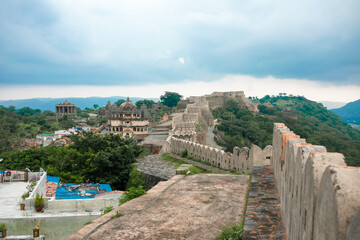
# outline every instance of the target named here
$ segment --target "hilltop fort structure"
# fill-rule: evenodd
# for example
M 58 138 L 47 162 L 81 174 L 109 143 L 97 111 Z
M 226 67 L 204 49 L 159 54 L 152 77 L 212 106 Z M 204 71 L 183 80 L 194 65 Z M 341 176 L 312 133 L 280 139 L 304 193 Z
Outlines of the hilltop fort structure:
M 65 102 L 61 103 L 55 105 L 56 111 L 56 116 L 60 117 L 66 115 L 76 115 L 77 113 L 77 107 L 76 105 L 71 103 L 67 100 Z
M 135 104 L 131 102 L 129 98 L 117 108 L 116 104 L 111 105 L 109 101 L 105 108 L 108 118 L 106 127 L 109 133 L 121 134 L 125 138 L 143 139 L 149 135 L 148 129 L 150 125 L 149 118 L 150 120 L 150 114 L 146 107 L 145 103 L 138 110 Z
M 249 110 L 254 111 L 258 111 L 257 108 L 257 104 L 253 103 L 250 99 L 246 97 L 243 91 L 233 91 L 229 92 L 214 92 L 211 94 L 205 95 L 204 97 L 209 104 L 209 109 L 214 109 L 220 107 L 224 107 L 227 101 L 232 100 L 237 102 L 242 106 L 246 106 Z M 196 97 L 190 97 L 189 99 L 191 103 Z

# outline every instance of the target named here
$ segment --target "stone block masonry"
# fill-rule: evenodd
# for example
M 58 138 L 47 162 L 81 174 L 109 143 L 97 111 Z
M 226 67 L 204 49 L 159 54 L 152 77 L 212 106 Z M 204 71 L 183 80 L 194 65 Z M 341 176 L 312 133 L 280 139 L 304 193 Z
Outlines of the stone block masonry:
M 271 162 L 274 172 L 277 188 L 279 192 L 280 204 L 283 216 L 286 233 L 288 239 L 302 239 L 306 240 L 319 239 L 333 240 L 340 239 L 348 240 L 353 239 L 359 239 L 360 233 L 360 168 L 347 166 L 343 155 L 339 153 L 329 153 L 324 146 L 318 146 L 307 143 L 305 139 L 302 139 L 283 124 L 275 122 L 273 136 L 273 150 Z
M 269 239 L 278 239 L 276 240 L 286 239 L 278 196 L 273 173 L 271 166 L 267 165 L 268 166 L 255 166 L 253 169 L 251 185 L 249 195 L 245 221 L 244 224 L 244 230 L 243 239 L 246 240 Z
M 243 173 L 250 173 L 252 170 L 255 161 L 259 165 L 263 165 L 267 163 L 271 157 L 272 150 L 271 152 L 272 147 L 268 146 L 263 150 L 262 150 L 254 144 L 251 149 L 244 147 L 245 148 L 234 147 L 233 152 L 234 153 L 226 152 L 222 150 L 197 143 L 181 139 L 170 137 L 168 151 L 175 154 L 181 154 L 185 150 L 187 150 L 188 155 L 221 168 L 228 170 L 232 170 Z

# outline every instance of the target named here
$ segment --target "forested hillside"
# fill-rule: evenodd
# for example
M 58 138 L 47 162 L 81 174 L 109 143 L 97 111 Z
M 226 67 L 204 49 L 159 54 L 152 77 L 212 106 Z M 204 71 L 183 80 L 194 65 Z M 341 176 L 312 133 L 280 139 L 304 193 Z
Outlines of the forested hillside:
M 42 112 L 38 109 L 34 109 L 27 107 L 20 109 L 15 109 L 15 107 L 11 106 L 8 108 L 1 105 L 0 106 L 0 154 L 5 151 L 16 149 L 21 143 L 24 138 L 34 138 L 37 134 L 42 133 L 52 133 L 56 130 L 70 128 L 76 125 L 74 121 L 70 118 L 72 117 L 65 116 L 56 120 L 54 113 L 50 111 L 46 111 Z
M 259 113 L 254 113 L 232 101 L 228 101 L 226 107 L 218 108 L 213 111 L 214 118 L 218 120 L 217 130 L 218 142 L 225 147 L 230 152 L 234 146 L 244 147 L 249 146 L 253 143 L 263 148 L 267 145 L 271 145 L 272 140 L 273 122 L 283 122 L 294 132 L 304 138 L 310 143 L 326 146 L 329 152 L 340 152 L 344 154 L 348 165 L 356 166 L 360 166 L 360 132 L 354 129 L 335 114 L 328 110 L 320 104 L 309 100 L 303 97 L 292 97 L 284 96 L 274 97 L 266 96 L 257 102 L 264 105 L 259 105 Z

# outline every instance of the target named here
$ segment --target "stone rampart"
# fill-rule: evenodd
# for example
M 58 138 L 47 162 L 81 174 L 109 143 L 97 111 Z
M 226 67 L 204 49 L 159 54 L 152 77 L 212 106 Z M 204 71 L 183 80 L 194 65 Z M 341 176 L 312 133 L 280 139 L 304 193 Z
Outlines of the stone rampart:
M 344 156 L 339 153 L 329 153 L 324 146 L 311 145 L 294 133 L 282 123 L 275 123 L 273 135 L 273 150 L 271 162 L 274 170 L 276 184 L 278 189 L 283 217 L 288 239 L 325 239 L 329 240 L 336 239 L 355 239 L 354 236 L 360 236 L 360 168 L 351 167 L 347 167 Z
M 234 153 L 226 152 L 222 150 L 204 145 L 194 142 L 176 138 L 174 137 L 169 137 L 167 140 L 168 144 L 166 146 L 167 151 L 176 154 L 181 154 L 185 150 L 187 150 L 188 155 L 221 168 L 228 170 L 234 170 L 238 172 L 247 173 L 251 172 L 255 161 L 258 164 L 266 164 L 266 161 L 271 158 L 272 151 L 270 150 L 271 146 L 266 147 L 263 151 L 255 145 L 252 146 L 251 150 L 245 146 L 244 148 L 234 147 L 233 152 Z M 263 162 L 260 160 L 263 159 Z
M 213 109 L 226 106 L 226 102 L 230 100 L 234 100 L 243 106 L 247 106 L 251 111 L 258 111 L 256 105 L 250 99 L 246 98 L 244 92 L 242 91 L 232 91 L 228 92 L 213 92 L 212 94 L 206 95 L 204 96 L 206 100 L 208 103 L 210 109 Z
M 205 97 L 191 97 L 191 104 L 188 104 L 186 108 L 183 113 L 177 114 L 172 120 L 172 129 L 170 132 L 170 136 L 173 136 L 177 138 L 196 142 L 196 136 L 197 126 L 199 122 L 199 118 L 202 117 L 209 126 L 214 125 L 214 120 Z M 163 152 L 165 151 L 160 151 Z

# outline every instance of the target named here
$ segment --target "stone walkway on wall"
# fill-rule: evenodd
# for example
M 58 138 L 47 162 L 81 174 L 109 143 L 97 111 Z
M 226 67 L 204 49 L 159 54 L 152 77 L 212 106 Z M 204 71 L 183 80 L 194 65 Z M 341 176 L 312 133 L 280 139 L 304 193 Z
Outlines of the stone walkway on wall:
M 204 240 L 215 239 L 224 227 L 231 226 L 232 223 L 240 222 L 243 218 L 243 213 L 246 202 L 245 196 L 248 188 L 249 176 L 245 175 L 215 174 L 197 174 L 195 175 L 177 175 L 167 181 L 161 182 L 142 196 L 119 206 L 109 213 L 93 221 L 68 238 L 66 240 L 114 240 L 112 239 L 155 240 L 169 239 L 176 240 Z M 117 212 L 122 213 L 118 217 L 114 217 Z
M 278 240 L 282 239 L 286 239 L 286 237 L 280 206 L 277 188 L 276 187 L 273 171 L 271 166 L 254 166 L 251 184 L 251 188 L 249 194 L 248 202 L 245 221 L 243 239 L 249 240 L 256 239 L 274 239 Z
M 212 173 L 223 174 L 230 173 L 229 171 L 221 169 L 217 167 L 203 163 L 191 160 L 186 158 L 182 158 L 181 156 L 174 154 L 167 154 L 169 155 L 180 160 L 184 161 L 189 164 L 193 165 L 197 167 L 206 170 L 214 172 Z

